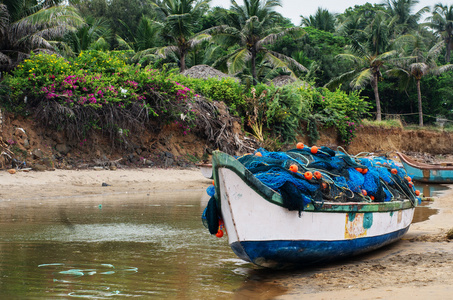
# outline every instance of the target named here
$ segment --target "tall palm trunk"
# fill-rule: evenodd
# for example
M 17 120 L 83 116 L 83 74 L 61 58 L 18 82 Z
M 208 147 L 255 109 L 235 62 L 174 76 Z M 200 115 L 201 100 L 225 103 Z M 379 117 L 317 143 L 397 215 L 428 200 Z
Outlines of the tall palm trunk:
M 180 72 L 181 72 L 185 71 L 186 67 L 185 60 L 185 55 L 184 51 L 181 51 L 180 54 Z
M 421 91 L 420 84 L 420 80 L 417 80 L 416 84 L 417 88 L 418 101 L 419 119 L 419 126 L 421 127 L 425 126 L 423 124 L 423 119 L 422 102 Z
M 372 81 L 371 79 L 371 84 L 373 89 L 376 103 L 376 119 L 377 121 L 381 121 L 381 108 L 379 95 L 378 88 L 378 73 L 374 74 Z
M 256 86 L 257 84 L 256 66 L 256 52 L 254 48 L 252 48 L 251 55 L 251 69 L 253 81 L 253 85 Z
M 450 57 L 451 49 L 453 42 L 452 38 L 451 37 L 447 37 L 449 38 L 446 41 L 446 64 L 450 63 Z

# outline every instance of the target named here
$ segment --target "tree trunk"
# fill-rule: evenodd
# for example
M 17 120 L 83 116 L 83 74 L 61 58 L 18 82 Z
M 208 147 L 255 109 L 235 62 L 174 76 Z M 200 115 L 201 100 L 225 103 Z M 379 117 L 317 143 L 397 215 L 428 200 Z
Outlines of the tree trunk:
M 381 121 L 381 108 L 379 96 L 378 87 L 378 76 L 379 75 L 375 74 L 371 82 L 372 87 L 374 92 L 376 104 L 376 119 L 377 121 Z
M 185 53 L 181 52 L 180 55 L 180 72 L 181 72 L 185 71 L 186 67 L 185 62 Z
M 253 85 L 255 86 L 257 85 L 256 72 L 256 55 L 254 51 L 252 51 L 251 62 L 251 68 L 253 81 Z
M 450 57 L 452 42 L 453 42 L 451 37 L 449 37 L 446 41 L 446 64 L 449 64 L 450 62 Z
M 420 80 L 417 80 L 417 87 L 418 101 L 419 119 L 419 126 L 421 127 L 425 126 L 423 124 L 423 120 L 422 103 L 421 93 L 420 84 Z

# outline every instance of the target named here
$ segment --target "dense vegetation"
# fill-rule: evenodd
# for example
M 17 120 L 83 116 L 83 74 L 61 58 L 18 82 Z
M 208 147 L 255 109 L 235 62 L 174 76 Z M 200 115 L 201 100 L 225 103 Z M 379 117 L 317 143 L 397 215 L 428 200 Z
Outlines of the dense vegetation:
M 453 120 L 453 105 L 451 51 L 453 43 L 453 7 L 439 4 L 414 12 L 415 0 L 389 0 L 382 4 L 366 4 L 350 8 L 336 16 L 320 8 L 315 15 L 301 18 L 301 28 L 273 10 L 282 3 L 278 0 L 245 0 L 242 6 L 233 1 L 230 9 L 209 6 L 209 0 L 89 0 L 65 1 L 54 0 L 36 1 L 2 1 L 0 24 L 0 61 L 3 74 L 0 89 L 2 106 L 14 113 L 33 116 L 45 124 L 64 131 L 81 141 L 96 129 L 109 134 L 115 143 L 127 144 L 127 135 L 147 127 L 159 129 L 162 125 L 175 121 L 186 133 L 196 124 L 197 112 L 193 104 L 199 96 L 206 101 L 223 101 L 230 108 L 230 112 L 241 119 L 243 128 L 268 147 L 279 148 L 285 143 L 293 142 L 298 134 L 308 134 L 314 144 L 318 138 L 317 127 L 332 126 L 337 129 L 344 144 L 350 143 L 362 119 L 374 116 L 378 120 L 397 116 L 407 123 L 416 122 L 421 126 L 434 123 L 438 115 Z M 195 79 L 178 73 L 198 64 L 206 64 L 240 79 Z M 271 81 L 283 74 L 297 79 L 294 83 L 281 87 L 274 86 Z

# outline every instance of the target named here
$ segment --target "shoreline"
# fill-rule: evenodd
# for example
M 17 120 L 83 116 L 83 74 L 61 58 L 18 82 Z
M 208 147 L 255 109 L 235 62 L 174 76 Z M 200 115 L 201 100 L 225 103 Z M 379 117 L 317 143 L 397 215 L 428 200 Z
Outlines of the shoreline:
M 413 300 L 418 299 L 448 299 L 453 291 L 453 250 L 452 243 L 444 238 L 447 231 L 453 228 L 453 185 L 448 185 L 449 189 L 439 193 L 429 205 L 430 208 L 439 210 L 437 214 L 430 216 L 428 220 L 412 224 L 408 232 L 401 240 L 383 248 L 345 261 L 317 267 L 289 272 L 263 273 L 270 274 L 259 280 L 263 284 L 269 284 L 284 293 L 270 299 L 290 300 L 308 296 L 313 299 L 386 299 L 393 298 Z M 184 192 L 190 190 L 203 192 L 213 181 L 203 176 L 198 168 L 184 169 L 133 168 L 112 170 L 60 170 L 39 172 L 33 171 L 10 174 L 6 171 L 0 171 L 0 202 L 8 206 L 13 200 L 24 201 L 48 200 L 57 201 L 72 201 L 77 197 L 134 193 Z
M 187 190 L 192 189 L 201 190 L 206 188 L 213 181 L 206 178 L 201 174 L 200 170 L 195 168 L 187 169 L 133 168 L 129 169 L 103 170 L 65 170 L 57 169 L 54 171 L 42 171 L 18 172 L 14 174 L 10 174 L 6 171 L 0 171 L 0 199 L 4 200 L 9 199 L 18 199 L 25 200 L 61 197 L 82 196 L 109 194 L 131 193 Z

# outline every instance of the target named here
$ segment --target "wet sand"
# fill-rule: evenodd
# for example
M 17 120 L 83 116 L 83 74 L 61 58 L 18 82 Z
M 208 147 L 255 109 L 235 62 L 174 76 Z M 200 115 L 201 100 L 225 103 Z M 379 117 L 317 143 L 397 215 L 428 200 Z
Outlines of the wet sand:
M 287 272 L 258 270 L 257 293 L 245 293 L 254 299 L 299 299 L 303 298 L 322 299 L 450 299 L 453 292 L 453 243 L 448 241 L 445 237 L 448 230 L 453 228 L 453 190 L 449 189 L 434 200 L 430 208 L 439 210 L 438 214 L 431 216 L 428 220 L 413 224 L 402 240 L 377 251 L 348 260 L 308 269 Z M 205 178 L 198 169 L 119 169 L 114 171 L 108 170 L 61 170 L 41 172 L 20 172 L 13 174 L 0 170 L 0 201 L 58 199 L 65 201 L 70 197 L 109 194 L 194 190 L 204 190 L 212 181 Z M 253 275 L 248 286 L 253 280 Z

